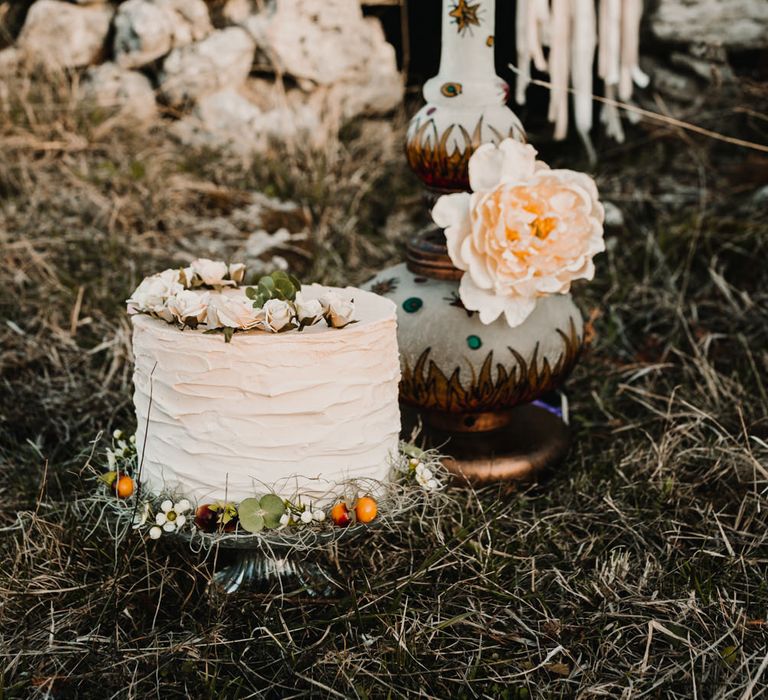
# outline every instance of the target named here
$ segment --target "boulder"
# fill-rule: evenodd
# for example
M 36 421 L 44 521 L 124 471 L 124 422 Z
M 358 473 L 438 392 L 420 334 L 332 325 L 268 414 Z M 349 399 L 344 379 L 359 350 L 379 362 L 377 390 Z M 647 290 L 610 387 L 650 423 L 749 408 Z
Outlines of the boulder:
M 98 66 L 89 68 L 81 86 L 81 98 L 108 110 L 114 110 L 117 115 L 125 118 L 133 123 L 146 123 L 157 117 L 157 110 L 153 88 L 148 78 L 141 73 L 123 68 L 114 63 L 109 62 Z
M 343 117 L 349 119 L 362 114 L 367 115 L 383 114 L 392 110 L 402 102 L 404 86 L 402 76 L 398 73 L 394 48 L 386 40 L 380 24 L 375 18 L 365 18 L 368 29 L 368 36 L 373 39 L 370 44 L 368 60 L 363 70 L 349 79 L 340 81 L 333 86 L 334 97 L 340 105 Z
M 258 11 L 258 7 L 255 0 L 226 0 L 223 2 L 218 2 L 211 7 L 211 16 L 214 26 L 221 28 L 229 26 L 238 25 L 246 21 L 250 16 Z
M 73 68 L 89 65 L 95 62 L 101 57 L 114 11 L 113 7 L 107 4 L 77 5 L 57 0 L 39 0 L 31 6 L 17 41 L 17 47 L 30 61 L 41 62 L 53 67 Z
M 401 102 L 403 91 L 402 79 L 398 73 L 394 48 L 387 42 L 380 24 L 376 18 L 364 18 L 358 0 L 275 0 L 267 9 L 248 18 L 243 24 L 256 40 L 258 51 L 266 56 L 276 71 L 293 76 L 306 91 L 313 91 L 317 85 L 331 87 L 329 100 L 335 103 L 345 119 L 364 113 L 374 114 L 389 111 Z
M 266 148 L 271 140 L 286 141 L 305 136 L 311 141 L 320 131 L 317 117 L 309 107 L 284 105 L 266 109 L 261 108 L 236 89 L 228 89 L 201 98 L 190 115 L 175 123 L 171 130 L 183 143 L 197 147 L 223 147 L 244 157 Z
M 243 26 L 251 32 L 259 47 L 270 57 L 278 71 L 300 78 L 305 78 L 320 84 L 331 84 L 343 79 L 353 78 L 365 70 L 384 38 L 377 21 L 365 21 L 358 0 L 274 0 L 267 9 L 248 18 Z
M 202 39 L 211 33 L 213 29 L 204 0 L 128 0 L 119 6 L 115 19 L 114 53 L 116 62 L 124 68 L 134 68 L 142 66 L 167 54 L 174 48 L 183 46 Z
M 231 27 L 213 33 L 202 41 L 173 50 L 165 59 L 160 76 L 160 92 L 170 104 L 180 106 L 208 94 L 231 88 L 236 88 L 244 83 L 250 71 L 255 49 L 254 42 L 248 32 L 238 27 Z
M 723 46 L 738 50 L 768 47 L 768 2 L 764 0 L 660 0 L 650 16 L 650 25 L 652 33 L 660 40 L 678 43 L 689 43 L 698 42 Z
M 22 60 L 18 49 L 14 47 L 7 47 L 7 48 L 0 50 L 0 75 L 6 76 L 16 71 L 19 67 Z

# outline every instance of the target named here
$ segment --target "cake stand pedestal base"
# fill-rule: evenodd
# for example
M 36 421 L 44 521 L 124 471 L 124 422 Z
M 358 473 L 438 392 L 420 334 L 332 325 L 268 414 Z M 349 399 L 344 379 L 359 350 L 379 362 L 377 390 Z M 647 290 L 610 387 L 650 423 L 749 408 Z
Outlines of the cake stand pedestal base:
M 301 588 L 307 594 L 313 597 L 329 597 L 337 586 L 333 578 L 321 564 L 312 560 L 302 560 L 297 553 L 285 556 L 266 554 L 262 550 L 248 549 L 233 550 L 234 560 L 220 569 L 213 575 L 210 585 L 214 590 L 228 594 L 243 590 L 270 590 L 276 586 L 283 589 Z
M 422 435 L 425 447 L 438 449 L 447 457 L 444 461 L 445 467 L 463 481 L 479 484 L 497 481 L 533 481 L 540 475 L 556 467 L 566 457 L 570 444 L 570 433 L 568 425 L 554 412 L 553 408 L 540 402 L 517 406 L 510 410 L 505 418 L 503 427 L 492 430 L 467 432 L 450 431 L 428 424 L 426 415 Z M 415 426 L 419 416 L 413 408 L 403 407 L 405 434 L 409 435 L 408 426 Z

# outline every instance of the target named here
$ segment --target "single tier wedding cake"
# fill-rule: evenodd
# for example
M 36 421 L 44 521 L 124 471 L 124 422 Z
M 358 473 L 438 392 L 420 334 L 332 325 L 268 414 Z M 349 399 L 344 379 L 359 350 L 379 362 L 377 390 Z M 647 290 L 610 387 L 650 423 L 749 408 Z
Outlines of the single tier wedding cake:
M 321 502 L 332 494 L 334 485 L 352 479 L 385 480 L 398 445 L 399 423 L 398 394 L 399 370 L 394 303 L 382 297 L 350 287 L 342 289 L 300 284 L 281 272 L 250 287 L 242 287 L 243 268 L 203 260 L 182 271 L 169 270 L 146 279 L 127 303 L 133 315 L 134 384 L 141 487 L 156 493 L 174 493 L 196 502 L 238 501 L 267 491 L 289 499 L 298 494 Z

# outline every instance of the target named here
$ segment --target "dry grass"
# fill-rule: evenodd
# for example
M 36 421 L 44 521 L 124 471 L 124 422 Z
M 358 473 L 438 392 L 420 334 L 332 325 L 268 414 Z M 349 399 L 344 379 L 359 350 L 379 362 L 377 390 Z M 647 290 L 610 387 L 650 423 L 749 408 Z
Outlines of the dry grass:
M 598 175 L 604 196 L 622 206 L 628 224 L 612 231 L 596 282 L 577 295 L 584 310 L 594 310 L 596 340 L 569 385 L 577 436 L 564 468 L 541 485 L 513 493 L 494 486 L 475 491 L 454 487 L 437 529 L 414 522 L 399 533 L 373 532 L 369 538 L 334 552 L 333 563 L 344 593 L 333 600 L 245 593 L 223 600 L 204 594 L 211 564 L 172 544 L 129 538 L 116 547 L 75 503 L 89 492 L 81 470 L 98 430 L 132 426 L 129 335 L 121 301 L 144 274 L 199 252 L 239 253 L 252 229 L 309 231 L 286 255 L 300 272 L 330 282 L 358 282 L 400 253 L 396 232 L 419 218 L 419 201 L 394 135 L 391 144 L 357 126 L 323 154 L 279 151 L 245 168 L 218 154 L 182 150 L 159 129 L 147 134 L 119 130 L 71 101 L 66 83 L 31 81 L 10 86 L 0 106 L 0 529 L 0 696 L 5 697 L 210 697 L 263 696 L 596 697 L 733 698 L 765 697 L 768 684 L 768 350 L 768 232 L 764 207 L 751 194 L 766 181 L 766 158 L 654 127 L 637 130 L 624 147 L 605 145 Z M 696 115 L 699 123 L 766 142 L 764 91 L 751 96 L 751 114 L 723 107 Z M 259 190 L 298 202 L 296 210 L 252 206 Z M 542 146 L 566 163 L 582 165 L 560 146 Z

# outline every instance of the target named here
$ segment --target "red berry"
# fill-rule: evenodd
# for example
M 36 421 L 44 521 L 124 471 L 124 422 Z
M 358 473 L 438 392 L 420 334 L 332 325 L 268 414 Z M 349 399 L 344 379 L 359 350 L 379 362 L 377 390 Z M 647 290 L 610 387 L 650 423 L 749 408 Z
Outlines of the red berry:
M 351 521 L 351 516 L 345 502 L 339 502 L 332 507 L 330 515 L 331 519 L 335 525 L 342 527 L 349 525 Z

